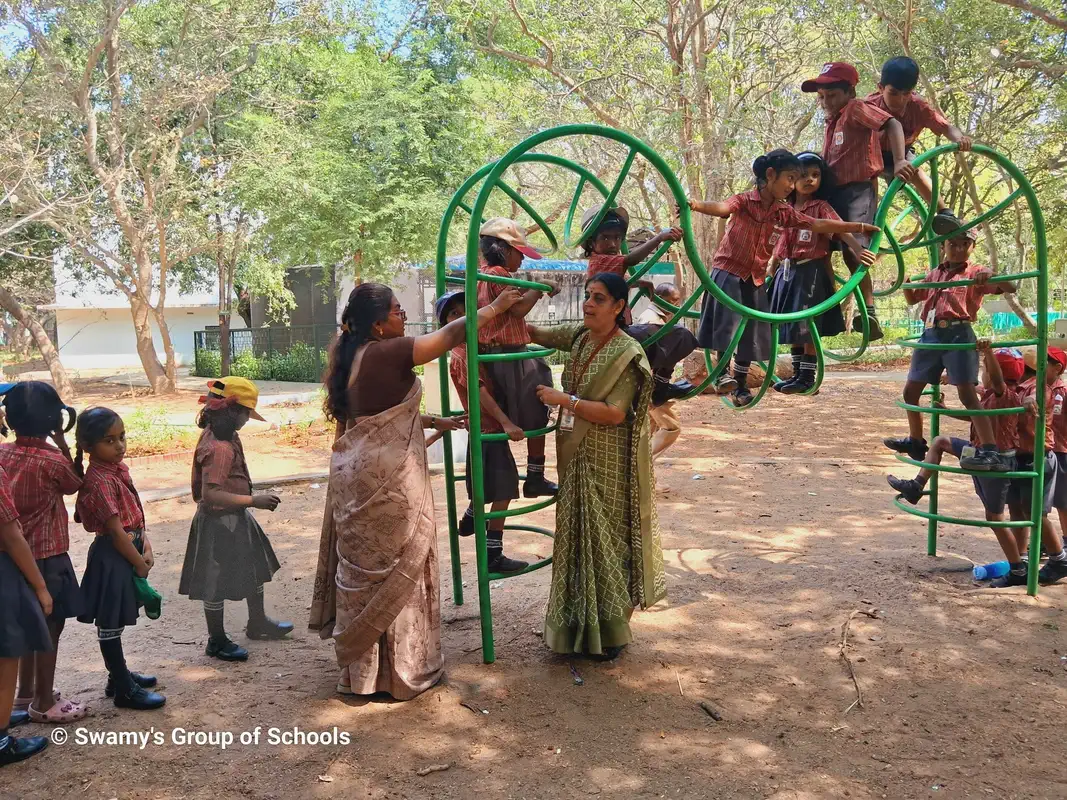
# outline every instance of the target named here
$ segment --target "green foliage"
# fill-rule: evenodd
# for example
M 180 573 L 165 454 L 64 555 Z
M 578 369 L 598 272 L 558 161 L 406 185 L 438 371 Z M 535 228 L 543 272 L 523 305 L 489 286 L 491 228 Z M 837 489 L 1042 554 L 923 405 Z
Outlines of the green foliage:
M 192 422 L 185 424 L 176 424 L 169 418 L 164 408 L 157 406 L 144 405 L 123 417 L 129 449 L 129 454 L 133 457 L 143 455 L 194 448 L 200 432 Z
M 232 359 L 230 374 L 252 380 L 270 380 L 315 383 L 322 381 L 322 372 L 327 362 L 328 353 L 303 342 L 295 342 L 285 354 L 275 351 L 258 357 L 250 350 L 241 351 Z M 220 377 L 221 357 L 217 350 L 199 349 L 195 355 L 195 375 L 201 377 Z

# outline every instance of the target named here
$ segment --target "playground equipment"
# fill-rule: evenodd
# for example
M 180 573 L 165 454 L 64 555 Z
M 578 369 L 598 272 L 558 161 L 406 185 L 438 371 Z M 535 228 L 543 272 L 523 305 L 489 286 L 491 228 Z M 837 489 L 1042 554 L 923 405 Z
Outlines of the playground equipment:
M 449 283 L 462 284 L 465 290 L 470 448 L 466 466 L 472 477 L 478 588 L 483 658 L 486 664 L 495 661 L 490 583 L 549 566 L 550 556 L 508 576 L 489 573 L 486 552 L 486 522 L 491 519 L 516 517 L 554 505 L 555 497 L 498 513 L 484 511 L 482 440 L 506 440 L 506 434 L 482 434 L 480 424 L 479 363 L 545 357 L 555 351 L 535 346 L 519 353 L 479 354 L 475 320 L 479 279 L 525 289 L 550 290 L 547 285 L 523 279 L 480 275 L 473 265 L 479 264 L 479 229 L 492 192 L 501 191 L 527 213 L 548 240 L 551 253 L 560 246 L 555 233 L 529 202 L 503 180 L 504 173 L 517 163 L 539 163 L 561 168 L 577 175 L 577 185 L 565 219 L 562 239 L 564 247 L 577 247 L 585 237 L 571 235 L 583 190 L 591 185 L 603 199 L 598 213 L 586 230 L 595 231 L 615 200 L 637 156 L 643 157 L 658 172 L 679 210 L 685 252 L 700 283 L 696 290 L 677 307 L 646 291 L 635 294 L 631 306 L 644 295 L 672 315 L 662 329 L 645 341 L 646 346 L 661 337 L 682 319 L 700 317 L 694 307 L 705 291 L 741 315 L 743 319 L 719 363 L 713 365 L 710 352 L 704 351 L 708 375 L 689 396 L 700 394 L 726 369 L 748 323 L 753 319 L 772 325 L 772 354 L 777 354 L 780 324 L 815 318 L 853 294 L 862 319 L 862 340 L 856 351 L 845 355 L 826 353 L 814 324 L 810 328 L 817 355 L 816 380 L 808 395 L 817 392 L 823 379 L 826 357 L 852 362 L 862 356 L 869 342 L 869 322 L 859 286 L 868 269 L 862 266 L 853 276 L 837 278 L 841 285 L 833 296 L 807 310 L 779 314 L 764 312 L 737 303 L 712 282 L 694 240 L 686 192 L 666 161 L 645 143 L 627 133 L 603 126 L 580 124 L 551 128 L 522 141 L 497 161 L 483 166 L 458 188 L 444 213 L 437 243 L 436 291 L 443 294 Z M 893 285 L 877 294 L 884 297 L 905 285 L 905 251 L 925 246 L 932 267 L 939 262 L 937 245 L 947 237 L 927 238 L 933 216 L 913 188 L 894 179 L 876 214 L 898 268 Z M 1000 277 L 995 280 L 1038 279 L 1040 312 L 1039 337 L 1015 342 L 997 342 L 996 346 L 1039 345 L 1039 412 L 1037 440 L 1039 451 L 1043 440 L 1045 351 L 1047 341 L 1045 247 L 1043 221 L 1032 188 L 1015 165 L 991 149 L 975 145 L 974 152 L 994 159 L 1020 186 L 1008 199 L 965 226 L 969 229 L 1004 210 L 1021 194 L 1029 203 L 1035 226 L 1037 270 Z M 630 148 L 616 179 L 610 188 L 586 168 L 558 155 L 534 152 L 537 147 L 554 140 L 576 136 L 602 137 Z M 459 547 L 455 485 L 466 478 L 454 470 L 451 434 L 444 435 L 447 504 L 454 603 L 464 603 Z M 446 261 L 449 233 L 460 208 L 468 214 L 465 276 L 449 276 Z M 929 519 L 928 552 L 935 556 L 937 522 L 989 526 L 986 520 L 964 520 L 937 514 L 937 472 L 929 483 L 930 511 L 921 511 L 895 502 L 904 511 Z M 1037 458 L 1034 471 L 1001 474 L 1035 480 L 1033 519 L 1027 522 L 997 523 L 1017 527 L 1036 524 L 1031 552 L 1038 552 L 1044 462 Z M 775 381 L 774 355 L 760 366 L 766 376 L 750 404 L 738 408 L 723 398 L 725 405 L 743 412 L 755 407 Z M 892 231 L 911 213 L 923 220 L 919 234 L 902 246 Z M 964 412 L 916 406 L 913 410 L 932 415 L 932 435 L 937 435 L 940 415 L 1016 413 L 1022 409 Z M 633 287 L 663 257 L 671 243 L 665 243 L 645 262 L 633 270 L 627 282 Z M 922 154 L 914 164 L 930 163 L 935 197 L 938 181 L 935 157 L 957 148 L 947 144 Z M 439 362 L 442 414 L 451 415 L 448 369 L 443 357 Z M 896 193 L 903 191 L 911 204 L 886 228 L 886 219 Z M 975 347 L 971 345 L 929 345 L 908 337 L 898 342 L 904 346 L 946 349 Z M 532 525 L 505 524 L 505 530 L 532 532 L 552 537 L 554 532 Z M 1030 594 L 1036 593 L 1037 559 L 1030 564 Z M 524 433 L 526 438 L 544 436 L 557 428 L 553 425 Z M 960 468 L 939 467 L 937 471 L 972 474 Z M 969 280 L 923 286 L 967 285 Z M 872 248 L 879 248 L 882 234 L 875 234 Z M 477 188 L 473 204 L 466 198 Z M 928 393 L 939 399 L 937 386 Z M 919 464 L 900 455 L 906 463 Z

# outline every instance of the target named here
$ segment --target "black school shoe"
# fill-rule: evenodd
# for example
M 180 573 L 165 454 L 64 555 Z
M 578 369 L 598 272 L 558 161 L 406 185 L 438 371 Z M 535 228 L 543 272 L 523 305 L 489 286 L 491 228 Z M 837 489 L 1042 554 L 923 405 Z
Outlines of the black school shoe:
M 129 673 L 130 679 L 135 685 L 146 688 L 151 688 L 157 685 L 158 681 L 155 676 L 145 675 L 131 671 Z M 110 674 L 105 689 L 105 697 L 110 698 L 115 697 L 115 686 Z
M 10 714 L 8 728 L 12 728 L 26 724 L 31 720 L 27 711 L 14 710 Z
M 520 572 L 529 566 L 528 562 L 512 559 L 506 556 L 501 553 L 488 561 L 488 571 L 494 573 L 504 574 Z
M 738 383 L 736 379 L 729 375 L 724 374 L 720 376 L 716 382 L 715 387 L 716 392 L 721 395 L 727 395 L 736 392 L 738 388 Z
M 1044 585 L 1053 584 L 1058 582 L 1067 576 L 1067 560 L 1056 561 L 1051 559 L 1039 570 L 1039 582 Z
M 744 407 L 751 403 L 753 399 L 753 395 L 747 386 L 739 386 L 733 394 L 734 404 L 737 407 Z
M 225 636 L 219 639 L 209 638 L 205 652 L 206 656 L 217 658 L 224 661 L 246 661 L 249 655 L 246 649 L 238 645 L 227 637 Z
M 989 585 L 993 588 L 1007 588 L 1015 586 L 1023 586 L 1027 585 L 1027 571 L 1020 574 L 1010 572 L 1006 575 L 993 580 Z
M 651 400 L 652 406 L 659 406 L 671 400 L 678 400 L 683 398 L 695 389 L 692 383 L 686 380 L 679 381 L 674 384 L 660 378 L 656 378 Z
M 928 446 L 925 440 L 916 440 L 910 437 L 891 437 L 883 439 L 883 444 L 888 448 L 896 452 L 905 454 L 916 461 L 923 461 L 928 451 Z
M 962 222 L 954 213 L 947 209 L 936 213 L 932 221 L 931 226 L 934 232 L 938 236 L 944 236 L 952 233 L 962 227 Z
M 1003 460 L 995 446 L 978 447 L 974 455 L 960 458 L 960 466 L 965 469 L 973 471 L 1010 471 L 1010 465 Z
M 465 512 L 461 517 L 458 523 L 458 535 L 464 537 L 473 535 L 475 531 L 475 519 L 472 511 L 470 514 Z
M 787 388 L 799 381 L 799 376 L 795 376 L 785 380 L 776 382 L 772 387 L 774 391 L 782 393 L 792 393 Z
M 159 693 L 150 691 L 135 682 L 131 682 L 129 689 L 114 696 L 115 707 L 137 710 L 153 710 L 162 707 L 166 701 L 165 696 Z
M 266 617 L 262 620 L 254 623 L 250 620 L 246 629 L 248 639 L 267 640 L 278 640 L 283 639 L 293 631 L 294 625 L 290 622 L 280 622 Z
M 48 739 L 44 737 L 35 737 L 17 738 L 9 735 L 7 744 L 0 752 L 0 768 L 29 758 L 46 749 L 49 743 Z
M 780 385 L 776 384 L 774 388 L 783 394 L 801 394 L 813 388 L 814 384 L 814 379 L 810 382 L 801 378 L 797 378 L 789 381 L 784 385 Z
M 536 477 L 530 477 L 526 479 L 523 485 L 523 494 L 525 498 L 547 497 L 556 496 L 558 492 L 558 485 L 545 479 L 543 473 Z
M 923 496 L 923 488 L 915 479 L 903 479 L 888 475 L 886 480 L 892 488 L 909 503 L 913 505 L 917 505 Z

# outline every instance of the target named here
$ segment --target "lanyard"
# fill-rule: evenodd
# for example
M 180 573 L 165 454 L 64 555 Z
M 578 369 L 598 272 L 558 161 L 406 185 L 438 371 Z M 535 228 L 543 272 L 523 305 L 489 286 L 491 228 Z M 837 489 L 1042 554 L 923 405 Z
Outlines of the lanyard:
M 585 374 L 588 368 L 604 346 L 619 332 L 616 326 L 611 334 L 598 344 L 584 364 L 581 369 L 574 374 L 574 380 L 572 386 L 572 391 L 576 393 Z

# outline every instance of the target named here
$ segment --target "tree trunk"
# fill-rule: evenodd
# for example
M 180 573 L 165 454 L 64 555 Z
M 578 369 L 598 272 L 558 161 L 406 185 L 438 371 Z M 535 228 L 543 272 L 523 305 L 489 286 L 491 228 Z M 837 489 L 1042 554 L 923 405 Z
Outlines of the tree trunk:
M 61 362 L 59 354 L 44 328 L 32 313 L 28 312 L 7 289 L 0 287 L 0 306 L 29 331 L 49 370 L 55 387 L 66 403 L 72 402 L 74 395 L 74 388 Z
M 134 328 L 137 352 L 150 387 L 155 394 L 164 394 L 170 392 L 173 388 L 168 386 L 166 373 L 158 358 L 154 344 L 149 316 L 153 311 L 152 306 L 136 294 L 129 297 Z
M 164 370 L 166 384 L 165 393 L 172 393 L 176 391 L 176 373 L 177 365 L 173 343 L 164 313 L 161 309 L 153 307 L 152 312 L 160 333 L 166 359 Z
M 231 364 L 230 333 L 230 314 L 228 313 L 220 313 L 219 320 L 220 364 L 220 373 L 219 377 L 225 377 L 230 374 Z
M 1038 330 L 1037 324 L 1029 315 L 1014 293 L 1001 295 L 1001 296 L 1027 329 L 1031 333 L 1036 337 Z

